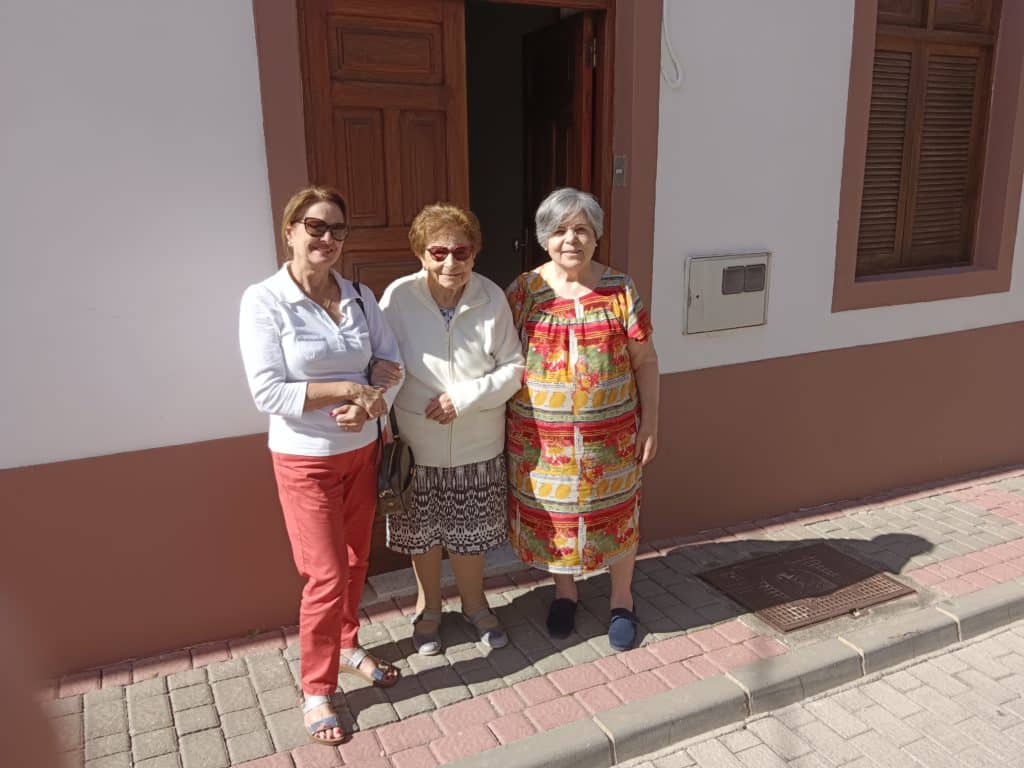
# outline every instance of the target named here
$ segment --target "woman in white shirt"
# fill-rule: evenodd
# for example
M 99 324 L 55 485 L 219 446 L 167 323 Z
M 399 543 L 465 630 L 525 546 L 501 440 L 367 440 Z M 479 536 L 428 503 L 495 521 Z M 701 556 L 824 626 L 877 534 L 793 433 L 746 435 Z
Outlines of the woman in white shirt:
M 401 383 L 401 359 L 398 346 L 371 292 L 344 279 L 332 269 L 339 261 L 348 231 L 346 202 L 336 190 L 313 187 L 297 192 L 285 207 L 280 234 L 292 257 L 277 273 L 245 290 L 240 310 L 240 343 L 247 379 L 258 410 L 270 415 L 269 440 L 282 509 L 297 569 L 306 580 L 301 600 L 299 625 L 304 721 L 313 741 L 334 746 L 346 738 L 330 700 L 337 687 L 339 665 L 379 686 L 392 686 L 399 678 L 398 669 L 358 647 L 358 608 L 365 581 L 376 498 L 377 418 L 386 412 Z M 374 367 L 372 384 L 366 375 L 371 361 L 378 358 L 394 363 Z
M 483 589 L 484 553 L 507 541 L 507 479 L 504 454 L 505 403 L 521 386 L 524 364 L 521 347 L 503 291 L 490 280 L 473 272 L 474 260 L 483 242 L 476 216 L 453 205 L 438 204 L 426 206 L 411 223 L 409 243 L 424 269 L 390 284 L 380 302 L 386 319 L 397 335 L 407 375 L 394 407 L 400 433 L 412 447 L 416 463 L 410 510 L 388 516 L 388 547 L 411 556 L 419 588 L 413 643 L 420 655 L 440 653 L 442 548 L 447 549 L 460 593 L 463 617 L 474 625 L 482 642 L 493 648 L 507 644 L 507 636 L 487 604 Z

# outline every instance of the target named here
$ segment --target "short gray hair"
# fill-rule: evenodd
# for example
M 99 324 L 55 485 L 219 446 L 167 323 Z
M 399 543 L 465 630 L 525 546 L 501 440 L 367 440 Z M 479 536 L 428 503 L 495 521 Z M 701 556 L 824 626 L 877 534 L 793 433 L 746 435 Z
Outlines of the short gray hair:
M 539 206 L 535 216 L 536 236 L 541 248 L 546 250 L 548 241 L 552 236 L 557 228 L 570 218 L 582 211 L 593 229 L 597 239 L 602 238 L 604 213 L 595 196 L 571 187 L 557 189 L 547 196 Z

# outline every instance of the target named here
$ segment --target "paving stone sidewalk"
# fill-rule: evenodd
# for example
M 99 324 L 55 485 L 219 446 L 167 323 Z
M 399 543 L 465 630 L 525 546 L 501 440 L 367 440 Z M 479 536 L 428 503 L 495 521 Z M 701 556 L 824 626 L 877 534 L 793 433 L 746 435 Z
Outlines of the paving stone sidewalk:
M 625 768 L 688 768 L 695 765 L 728 768 L 1004 768 L 1024 765 L 1024 620 L 983 637 L 845 687 L 659 751 L 621 764 Z
M 458 598 L 448 596 L 442 632 L 446 653 L 432 658 L 415 655 L 411 643 L 411 595 L 366 606 L 360 643 L 402 668 L 403 681 L 385 692 L 349 675 L 340 675 L 339 711 L 355 737 L 337 750 L 309 744 L 298 709 L 298 649 L 295 628 L 278 629 L 254 637 L 218 642 L 68 676 L 41 692 L 67 766 L 94 768 L 203 768 L 311 768 L 346 765 L 431 768 L 576 721 L 781 654 L 799 654 L 801 648 L 854 626 L 871 625 L 951 596 L 961 595 L 1024 576 L 1024 470 L 1016 470 L 935 487 L 797 512 L 772 519 L 645 545 L 638 561 L 634 591 L 642 628 L 642 646 L 624 654 L 613 653 L 606 640 L 608 577 L 604 573 L 581 581 L 576 633 L 565 641 L 551 641 L 543 625 L 552 590 L 543 574 L 529 569 L 487 579 L 489 600 L 510 633 L 511 644 L 494 652 L 477 643 L 472 629 L 458 618 Z M 694 575 L 712 567 L 815 542 L 827 542 L 869 565 L 898 575 L 918 593 L 847 618 L 781 636 Z

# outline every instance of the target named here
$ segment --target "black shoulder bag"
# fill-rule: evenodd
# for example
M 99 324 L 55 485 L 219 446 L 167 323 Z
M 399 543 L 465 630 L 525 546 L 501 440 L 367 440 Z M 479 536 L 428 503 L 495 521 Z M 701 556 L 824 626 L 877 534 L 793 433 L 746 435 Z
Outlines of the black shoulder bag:
M 377 419 L 377 452 L 378 464 L 376 513 L 378 517 L 407 510 L 411 502 L 412 481 L 415 467 L 414 456 L 411 447 L 400 437 L 396 417 L 392 408 L 388 413 L 391 441 L 385 441 L 380 419 Z M 355 281 L 353 285 L 357 293 L 356 302 L 366 319 L 365 307 L 361 297 L 361 284 Z M 372 366 L 372 361 L 367 370 L 367 377 L 369 382 Z

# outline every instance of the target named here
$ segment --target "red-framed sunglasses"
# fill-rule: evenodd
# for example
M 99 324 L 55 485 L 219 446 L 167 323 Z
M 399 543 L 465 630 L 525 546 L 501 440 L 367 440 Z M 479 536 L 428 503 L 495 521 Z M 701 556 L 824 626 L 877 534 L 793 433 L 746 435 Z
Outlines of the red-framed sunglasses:
M 427 247 L 427 251 L 436 262 L 444 262 L 450 253 L 456 261 L 465 261 L 472 257 L 472 251 L 470 246 L 466 245 L 459 245 L 451 248 L 444 246 L 437 245 Z

